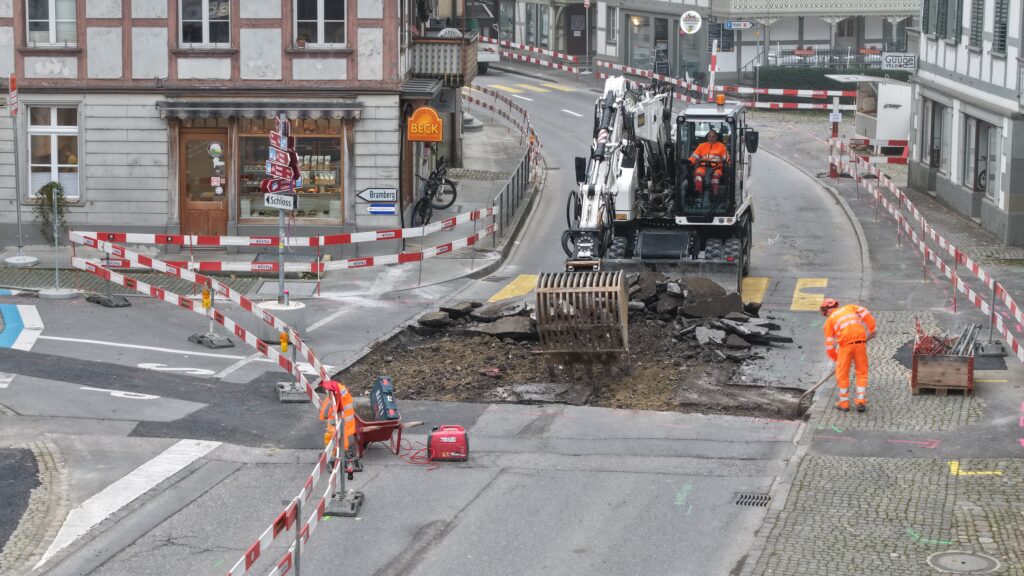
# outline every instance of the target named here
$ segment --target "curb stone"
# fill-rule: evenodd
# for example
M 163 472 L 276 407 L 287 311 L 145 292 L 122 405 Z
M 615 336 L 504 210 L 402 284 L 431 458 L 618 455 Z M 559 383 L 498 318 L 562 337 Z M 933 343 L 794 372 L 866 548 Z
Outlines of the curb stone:
M 0 553 L 0 569 L 6 574 L 28 573 L 35 562 L 41 558 L 49 543 L 53 541 L 69 511 L 69 486 L 66 464 L 57 446 L 49 440 L 45 439 L 28 445 L 36 460 L 40 485 L 31 491 L 28 504 L 18 524 Z

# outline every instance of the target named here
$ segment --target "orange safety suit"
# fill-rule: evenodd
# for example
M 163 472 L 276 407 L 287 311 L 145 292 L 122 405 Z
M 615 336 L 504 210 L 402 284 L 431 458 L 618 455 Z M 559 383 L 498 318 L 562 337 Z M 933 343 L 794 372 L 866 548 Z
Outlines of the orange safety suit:
M 852 362 L 855 368 L 856 378 L 856 401 L 858 405 L 866 404 L 866 394 L 868 383 L 868 362 L 866 342 L 876 332 L 876 321 L 867 309 L 859 305 L 849 304 L 838 308 L 829 314 L 824 325 L 825 347 L 828 355 L 836 364 L 836 375 L 839 392 L 840 408 L 849 409 L 849 373 Z
M 694 183 L 697 192 L 703 192 L 703 182 L 706 172 L 706 166 L 701 164 L 702 161 L 714 162 L 718 163 L 712 174 L 712 191 L 717 193 L 720 179 L 723 173 L 723 163 L 731 163 L 731 159 L 727 147 L 721 142 L 709 143 L 711 142 L 705 142 L 698 145 L 689 159 L 690 163 L 697 166 L 695 173 Z
M 329 395 L 321 405 L 320 419 L 328 421 L 327 427 L 324 438 L 325 445 L 328 445 L 336 433 L 334 422 L 337 418 L 339 405 L 342 412 L 343 431 L 342 444 L 345 450 L 349 449 L 350 437 L 355 435 L 356 431 L 354 403 L 351 395 L 345 386 L 337 382 L 330 381 L 338 390 L 326 386 Z

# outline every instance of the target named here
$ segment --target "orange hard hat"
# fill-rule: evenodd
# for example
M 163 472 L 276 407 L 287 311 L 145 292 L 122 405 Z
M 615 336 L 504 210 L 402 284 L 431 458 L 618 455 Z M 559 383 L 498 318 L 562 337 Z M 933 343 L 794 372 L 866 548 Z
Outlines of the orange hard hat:
M 839 303 L 837 300 L 830 298 L 825 298 L 822 302 L 820 307 L 820 311 L 823 316 L 828 314 L 832 310 L 839 307 Z

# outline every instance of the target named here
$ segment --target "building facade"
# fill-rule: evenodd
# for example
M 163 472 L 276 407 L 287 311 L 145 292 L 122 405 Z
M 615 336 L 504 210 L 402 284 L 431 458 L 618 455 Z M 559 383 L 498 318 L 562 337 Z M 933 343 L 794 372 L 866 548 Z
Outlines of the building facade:
M 910 187 L 928 192 L 961 215 L 972 218 L 1007 244 L 1024 245 L 1024 109 L 1021 42 L 1024 32 L 1024 15 L 1021 3 L 1008 0 L 923 0 L 920 29 L 911 31 L 911 40 L 919 56 L 919 69 L 912 79 L 914 103 L 912 112 L 909 181 Z
M 13 122 L 5 107 L 0 112 L 0 239 L 8 245 L 14 242 L 14 201 L 30 207 L 40 186 L 59 181 L 69 202 L 69 225 L 79 228 L 222 235 L 276 233 L 276 210 L 265 207 L 258 186 L 263 177 L 273 119 L 283 113 L 290 121 L 303 179 L 294 223 L 301 234 L 395 226 L 401 217 L 370 215 L 358 192 L 367 188 L 398 188 L 406 201 L 412 197 L 412 174 L 423 154 L 419 146 L 406 141 L 403 119 L 417 106 L 446 99 L 441 77 L 449 78 L 448 92 L 466 80 L 464 55 L 472 52 L 475 71 L 475 40 L 455 39 L 458 73 L 445 76 L 431 42 L 454 42 L 429 37 L 410 0 L 0 0 L 0 74 L 19 77 L 19 113 Z M 21 199 L 15 197 L 15 130 Z M 417 62 L 431 64 L 430 74 L 416 74 Z M 448 122 L 448 141 L 459 127 Z

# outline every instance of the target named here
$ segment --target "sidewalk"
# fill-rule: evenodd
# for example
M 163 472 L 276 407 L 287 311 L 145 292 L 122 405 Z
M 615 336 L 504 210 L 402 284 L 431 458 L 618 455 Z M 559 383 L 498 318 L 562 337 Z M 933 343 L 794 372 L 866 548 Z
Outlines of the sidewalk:
M 378 294 L 444 282 L 475 273 L 501 259 L 501 248 L 508 240 L 507 235 L 492 234 L 482 239 L 478 247 L 461 249 L 417 263 L 327 271 L 320 279 L 320 292 L 322 297 L 338 297 L 360 294 Z M 436 222 L 448 217 L 490 206 L 521 160 L 526 147 L 519 134 L 499 121 L 482 118 L 483 130 L 464 133 L 464 168 L 450 170 L 449 177 L 458 183 L 458 196 L 455 204 L 445 211 L 435 210 L 432 221 Z M 122 287 L 109 287 L 107 282 L 83 271 L 71 269 L 71 256 L 102 259 L 105 253 L 80 246 L 62 246 L 59 252 L 48 246 L 28 246 L 23 249 L 24 254 L 37 257 L 40 263 L 33 268 L 9 268 L 2 265 L 2 260 L 17 253 L 15 247 L 7 247 L 0 255 L 0 287 L 35 290 L 54 286 L 54 260 L 60 260 L 61 286 L 92 293 L 135 294 Z M 214 261 L 249 264 L 257 258 L 257 254 L 183 249 L 173 254 L 162 253 L 157 246 L 129 246 L 134 250 L 148 256 L 174 261 Z M 413 252 L 463 239 L 484 230 L 493 220 L 489 218 L 463 224 L 420 238 L 407 239 L 404 252 Z M 256 295 L 264 280 L 276 281 L 277 275 L 225 274 L 212 274 L 244 294 Z M 192 283 L 175 278 L 143 271 L 130 271 L 131 276 L 176 293 L 193 294 Z M 353 244 L 353 257 L 365 258 L 396 252 L 396 242 Z M 295 255 L 315 256 L 316 250 L 294 248 Z M 316 283 L 315 274 L 302 274 L 305 283 Z M 287 273 L 290 282 L 301 275 Z
M 988 319 L 961 296 L 956 313 L 952 310 L 952 285 L 932 264 L 922 270 L 921 258 L 905 239 L 898 244 L 895 222 L 881 210 L 876 214 L 871 195 L 856 187 L 852 178 L 828 179 L 827 117 L 824 113 L 750 112 L 747 119 L 761 134 L 761 151 L 783 158 L 833 189 L 837 200 L 862 227 L 871 265 L 866 305 L 878 319 L 879 337 L 870 344 L 869 410 L 864 414 L 838 412 L 832 406 L 839 398 L 832 382 L 820 393 L 793 462 L 776 488 L 772 504 L 749 556 L 737 574 L 765 576 L 824 574 L 839 576 L 972 573 L 1024 574 L 1024 541 L 1019 514 L 1024 508 L 1024 434 L 1019 383 L 1024 381 L 1024 368 L 1015 356 L 987 362 L 975 369 L 975 396 L 910 394 L 909 368 L 895 357 L 914 337 L 914 322 L 919 319 L 927 332 L 955 332 L 959 323 L 981 323 L 987 337 Z M 1024 249 L 1003 247 L 976 224 L 955 215 L 926 194 L 905 191 L 932 228 L 976 260 L 1017 298 L 1024 286 Z M 758 181 L 754 208 L 785 192 Z M 905 183 L 905 166 L 883 165 L 884 171 L 899 184 Z M 964 270 L 964 279 L 987 299 L 982 283 Z M 841 134 L 853 136 L 852 120 L 842 124 Z

